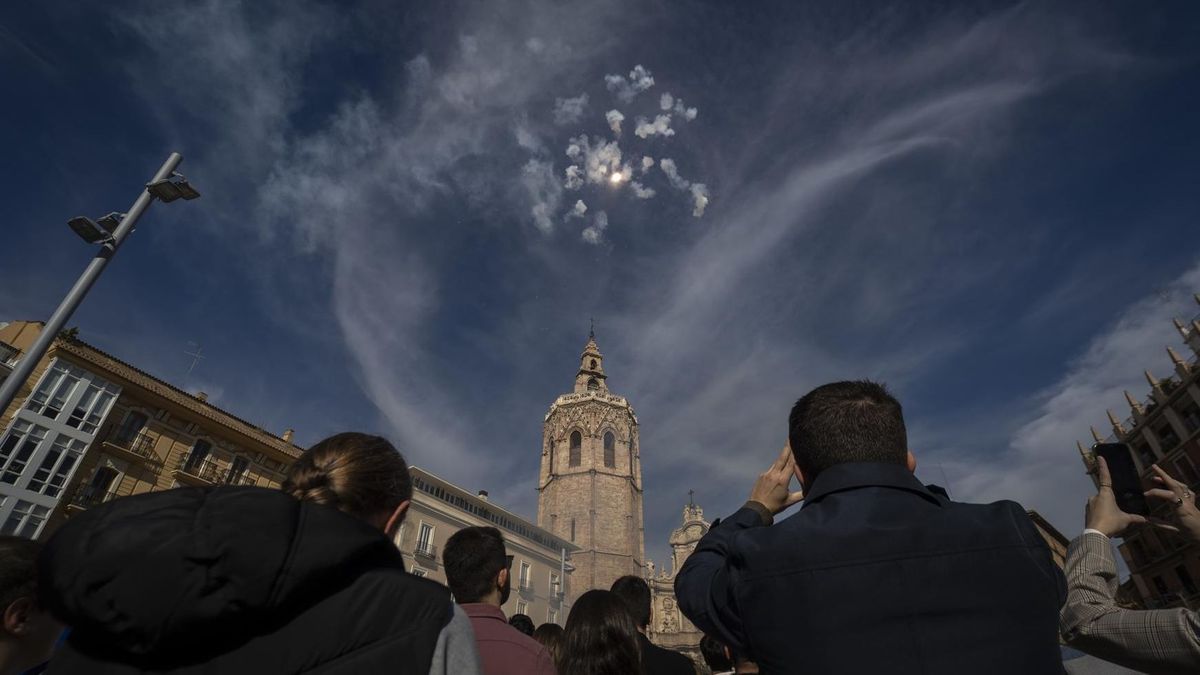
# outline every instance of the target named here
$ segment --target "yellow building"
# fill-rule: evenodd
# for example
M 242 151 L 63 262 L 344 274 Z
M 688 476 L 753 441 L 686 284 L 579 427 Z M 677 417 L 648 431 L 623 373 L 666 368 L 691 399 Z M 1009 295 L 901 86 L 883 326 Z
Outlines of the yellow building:
M 1131 415 L 1122 421 L 1110 410 L 1108 415 L 1113 431 L 1106 439 L 1093 428 L 1092 435 L 1096 442 L 1119 442 L 1127 444 L 1133 451 L 1134 461 L 1147 488 L 1152 486 L 1150 465 L 1156 464 L 1200 493 L 1200 342 L 1200 312 L 1188 324 L 1176 319 L 1175 324 L 1190 355 L 1186 359 L 1170 346 L 1166 350 L 1172 362 L 1173 374 L 1159 379 L 1147 370 L 1146 377 L 1151 389 L 1149 397 L 1141 402 L 1127 391 L 1125 396 L 1131 410 Z M 1175 606 L 1200 607 L 1200 545 L 1188 542 L 1175 534 L 1143 527 L 1125 538 L 1119 549 L 1129 569 L 1142 604 L 1149 608 Z M 1089 471 L 1094 464 L 1094 456 L 1080 444 L 1078 448 Z M 1153 515 L 1163 516 L 1167 506 L 1159 506 Z M 1195 301 L 1200 305 L 1200 294 Z
M 472 493 L 418 467 L 411 467 L 414 493 L 412 505 L 395 541 L 412 573 L 446 583 L 446 577 L 441 562 L 441 553 L 449 537 L 463 527 L 489 526 L 498 528 L 504 536 L 507 552 L 513 559 L 511 571 L 512 592 L 503 609 L 507 615 L 527 614 L 537 626 L 546 622 L 564 624 L 574 595 L 570 585 L 571 568 L 567 560 L 577 550 L 576 546 L 540 528 L 521 517 L 489 501 L 486 492 Z
M 71 514 L 114 498 L 186 485 L 200 486 L 224 484 L 276 487 L 283 481 L 283 473 L 302 450 L 291 443 L 291 430 L 278 437 L 207 402 L 204 393 L 189 394 L 71 336 L 56 339 L 10 407 L 0 415 L 0 533 L 43 538 Z M 33 344 L 43 324 L 19 321 L 0 325 L 0 380 L 11 372 L 11 365 Z

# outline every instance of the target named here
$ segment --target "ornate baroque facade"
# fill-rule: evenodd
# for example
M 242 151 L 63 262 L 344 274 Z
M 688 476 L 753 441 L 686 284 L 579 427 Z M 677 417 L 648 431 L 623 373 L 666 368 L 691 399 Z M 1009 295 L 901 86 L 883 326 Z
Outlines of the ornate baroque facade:
M 538 526 L 579 547 L 571 556 L 574 597 L 591 588 L 609 588 L 618 577 L 629 574 L 644 576 L 643 491 L 636 416 L 627 399 L 609 392 L 602 355 L 592 334 L 584 348 L 572 392 L 557 397 L 544 419 L 542 455 L 539 477 Z
M 673 588 L 676 575 L 701 538 L 707 533 L 711 524 L 704 519 L 702 509 L 692 501 L 683 508 L 683 524 L 673 531 L 669 540 L 672 551 L 671 569 L 656 571 L 652 563 L 648 566 L 652 593 L 652 618 L 649 637 L 655 644 L 684 653 L 690 657 L 698 664 L 704 664 L 698 647 L 703 634 L 678 609 Z

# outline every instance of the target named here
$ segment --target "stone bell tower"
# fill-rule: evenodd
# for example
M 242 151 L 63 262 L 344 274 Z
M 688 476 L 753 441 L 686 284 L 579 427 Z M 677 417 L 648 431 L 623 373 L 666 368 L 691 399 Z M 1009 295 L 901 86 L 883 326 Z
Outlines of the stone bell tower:
M 628 574 L 644 577 L 643 490 L 640 464 L 637 417 L 626 399 L 609 391 L 601 353 L 592 332 L 585 345 L 572 392 L 557 397 L 544 418 L 542 456 L 539 478 L 538 526 L 574 543 L 581 549 L 572 554 L 571 598 L 595 588 L 608 589 L 616 578 Z

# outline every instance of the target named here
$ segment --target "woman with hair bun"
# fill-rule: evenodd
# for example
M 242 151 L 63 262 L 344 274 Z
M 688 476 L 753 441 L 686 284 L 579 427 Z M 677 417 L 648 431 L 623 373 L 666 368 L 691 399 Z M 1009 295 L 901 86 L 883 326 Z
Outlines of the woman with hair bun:
M 357 433 L 341 433 L 315 444 L 294 462 L 280 491 L 253 487 L 185 488 L 118 499 L 72 517 L 49 541 L 42 559 L 47 607 L 73 629 L 68 640 L 50 664 L 50 672 L 131 673 L 149 671 L 173 673 L 309 672 L 336 673 L 383 672 L 445 675 L 480 672 L 471 626 L 444 586 L 406 573 L 401 555 L 389 536 L 400 527 L 412 498 L 412 482 L 404 458 L 385 438 Z

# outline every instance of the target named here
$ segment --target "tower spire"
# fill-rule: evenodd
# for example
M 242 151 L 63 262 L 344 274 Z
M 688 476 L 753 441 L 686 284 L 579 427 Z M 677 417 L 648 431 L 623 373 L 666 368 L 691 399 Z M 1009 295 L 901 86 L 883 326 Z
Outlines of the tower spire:
M 589 340 L 595 340 L 594 327 L 594 317 L 589 317 L 590 326 L 589 329 Z

